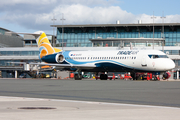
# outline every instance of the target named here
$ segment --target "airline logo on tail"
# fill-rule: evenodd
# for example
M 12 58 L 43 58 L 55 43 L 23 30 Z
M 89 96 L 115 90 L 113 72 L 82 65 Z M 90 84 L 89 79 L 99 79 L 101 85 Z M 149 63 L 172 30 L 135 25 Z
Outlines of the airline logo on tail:
M 62 51 L 62 50 L 55 48 L 52 47 L 51 44 L 48 39 L 45 33 L 43 31 L 42 33 L 36 40 L 37 43 L 39 48 L 39 53 L 40 51 L 39 57 L 42 58 L 43 56 L 51 54 Z

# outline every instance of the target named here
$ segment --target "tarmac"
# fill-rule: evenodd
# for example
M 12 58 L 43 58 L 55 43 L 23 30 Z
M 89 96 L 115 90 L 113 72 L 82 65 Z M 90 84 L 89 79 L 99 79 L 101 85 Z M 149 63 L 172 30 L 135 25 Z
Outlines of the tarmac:
M 113 103 L 97 102 L 83 101 L 67 100 L 45 99 L 35 98 L 13 97 L 0 96 L 0 120 L 179 120 L 180 118 L 180 108 L 172 107 L 157 106 L 128 104 Z

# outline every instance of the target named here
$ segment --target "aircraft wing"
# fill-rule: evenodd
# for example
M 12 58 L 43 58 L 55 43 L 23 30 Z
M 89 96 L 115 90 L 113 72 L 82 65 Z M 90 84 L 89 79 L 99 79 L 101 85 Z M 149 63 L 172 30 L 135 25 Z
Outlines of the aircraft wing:
M 91 69 L 96 67 L 96 65 L 79 65 L 65 64 L 55 64 L 49 63 L 51 64 L 47 63 L 30 63 L 28 64 L 33 65 L 46 66 L 50 66 L 58 68 L 71 68 L 84 69 Z

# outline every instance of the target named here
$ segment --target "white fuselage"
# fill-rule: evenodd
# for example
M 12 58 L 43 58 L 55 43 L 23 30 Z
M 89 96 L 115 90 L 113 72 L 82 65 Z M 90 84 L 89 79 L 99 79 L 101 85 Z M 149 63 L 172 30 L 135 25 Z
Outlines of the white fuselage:
M 126 71 L 130 70 L 141 71 L 165 71 L 173 69 L 175 66 L 174 62 L 163 53 L 163 52 L 155 50 L 114 50 L 112 51 L 69 51 L 63 52 L 64 57 L 66 62 L 72 65 L 82 65 L 87 66 L 96 65 L 98 69 L 99 70 L 104 69 L 101 71 L 121 71 L 126 70 Z

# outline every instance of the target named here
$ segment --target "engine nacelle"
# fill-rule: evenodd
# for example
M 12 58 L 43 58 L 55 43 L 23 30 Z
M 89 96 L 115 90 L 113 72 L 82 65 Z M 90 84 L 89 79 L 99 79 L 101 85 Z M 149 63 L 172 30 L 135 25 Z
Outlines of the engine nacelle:
M 168 72 L 167 72 L 163 74 L 163 78 L 164 80 L 170 78 L 171 76 L 172 75 Z
M 61 63 L 65 60 L 63 55 L 61 54 L 57 54 L 56 57 L 56 61 L 57 63 Z

